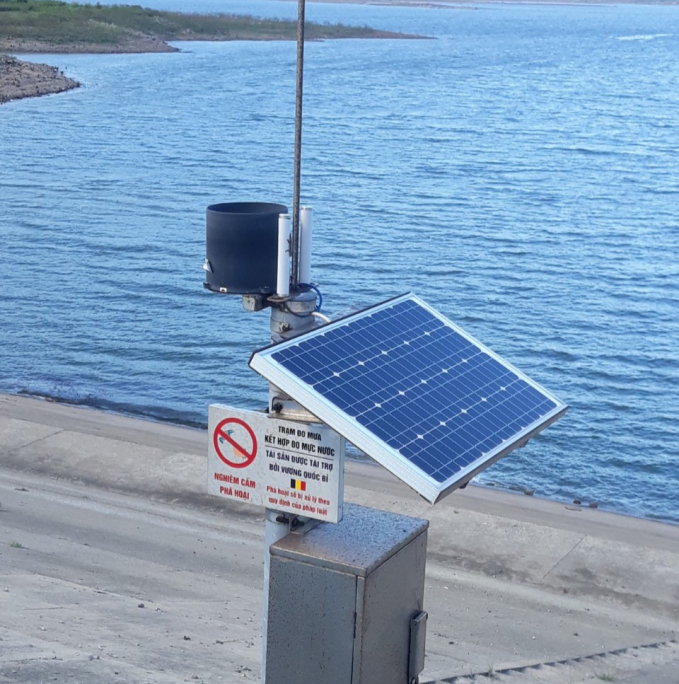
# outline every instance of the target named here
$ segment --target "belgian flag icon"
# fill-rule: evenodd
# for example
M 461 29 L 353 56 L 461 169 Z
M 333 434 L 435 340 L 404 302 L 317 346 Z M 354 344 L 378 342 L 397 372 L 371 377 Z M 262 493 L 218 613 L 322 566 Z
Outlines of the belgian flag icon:
M 290 485 L 291 489 L 302 491 L 306 491 L 306 482 L 299 480 L 295 479 L 291 479 L 290 481 Z

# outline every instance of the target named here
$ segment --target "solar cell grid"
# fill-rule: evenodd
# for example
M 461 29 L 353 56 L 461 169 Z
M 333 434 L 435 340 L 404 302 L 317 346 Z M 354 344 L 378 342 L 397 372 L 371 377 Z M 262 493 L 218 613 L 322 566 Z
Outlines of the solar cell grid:
M 567 407 L 411 294 L 254 355 L 250 365 L 332 427 L 399 475 L 414 470 L 418 476 L 410 478 L 410 483 L 431 500 L 500 455 L 529 432 L 539 430 L 564 412 Z M 424 486 L 418 477 L 430 485 Z

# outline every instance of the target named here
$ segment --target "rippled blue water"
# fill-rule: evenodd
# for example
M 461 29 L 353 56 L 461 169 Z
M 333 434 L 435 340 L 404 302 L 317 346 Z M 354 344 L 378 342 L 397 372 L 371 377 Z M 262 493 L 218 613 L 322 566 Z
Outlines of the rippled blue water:
M 555 498 L 593 500 L 613 510 L 679 522 L 679 78 L 679 9 L 675 7 L 583 7 L 493 6 L 458 10 L 309 5 L 308 16 L 434 35 L 427 41 L 342 41 L 307 45 L 303 200 L 316 206 L 314 276 L 324 290 L 326 314 L 335 316 L 412 289 L 570 404 L 569 414 L 535 441 L 488 471 L 484 479 L 535 488 L 538 494 Z M 250 352 L 267 341 L 268 314 L 241 314 L 239 300 L 207 294 L 202 287 L 205 205 L 222 201 L 259 200 L 291 202 L 295 45 L 272 43 L 183 44 L 180 54 L 30 57 L 56 64 L 85 84 L 79 91 L 0 106 L 0 343 L 0 391 L 33 392 L 167 420 L 204 423 L 208 403 L 217 400 L 248 407 L 263 405 L 266 384 L 246 367 Z M 294 4 L 203 1 L 194 7 L 294 16 Z M 156 6 L 186 8 L 180 0 L 158 0 Z

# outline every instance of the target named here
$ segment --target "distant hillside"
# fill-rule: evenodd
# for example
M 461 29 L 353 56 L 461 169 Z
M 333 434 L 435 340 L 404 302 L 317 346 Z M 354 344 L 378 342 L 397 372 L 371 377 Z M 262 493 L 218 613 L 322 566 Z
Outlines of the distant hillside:
M 216 15 L 188 14 L 147 9 L 140 6 L 117 5 L 111 6 L 75 4 L 51 0 L 0 0 L 0 49 L 9 52 L 153 52 L 174 50 L 166 41 L 200 40 L 209 41 L 244 40 L 284 40 L 296 38 L 296 21 L 262 19 L 246 16 L 220 14 Z M 309 40 L 349 38 L 380 38 L 415 37 L 372 29 L 367 27 L 306 23 L 306 35 Z

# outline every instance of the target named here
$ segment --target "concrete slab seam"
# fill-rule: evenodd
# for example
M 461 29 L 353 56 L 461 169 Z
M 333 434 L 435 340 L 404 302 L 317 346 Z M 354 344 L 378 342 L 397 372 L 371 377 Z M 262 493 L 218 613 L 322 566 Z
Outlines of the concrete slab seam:
M 647 649 L 655 649 L 679 645 L 678 641 L 674 639 L 618 649 L 553 661 L 536 662 L 505 668 L 493 669 L 491 673 L 487 670 L 461 675 L 455 675 L 446 678 L 428 681 L 420 684 L 461 684 L 476 681 L 476 677 L 487 677 L 492 678 L 498 675 L 504 675 L 521 674 L 531 670 L 537 670 L 543 667 L 553 667 L 562 666 L 574 663 L 581 663 L 599 658 L 629 654 Z
M 547 577 L 565 560 L 575 551 L 578 547 L 587 537 L 587 535 L 583 535 L 578 541 L 567 553 L 558 560 L 556 562 L 539 580 L 540 583 L 544 582 Z
M 9 450 L 3 453 L 8 454 L 12 454 L 26 448 L 36 444 L 39 442 L 44 441 L 64 432 L 64 429 L 57 429 L 52 433 L 43 437 L 38 438 L 32 441 Z

